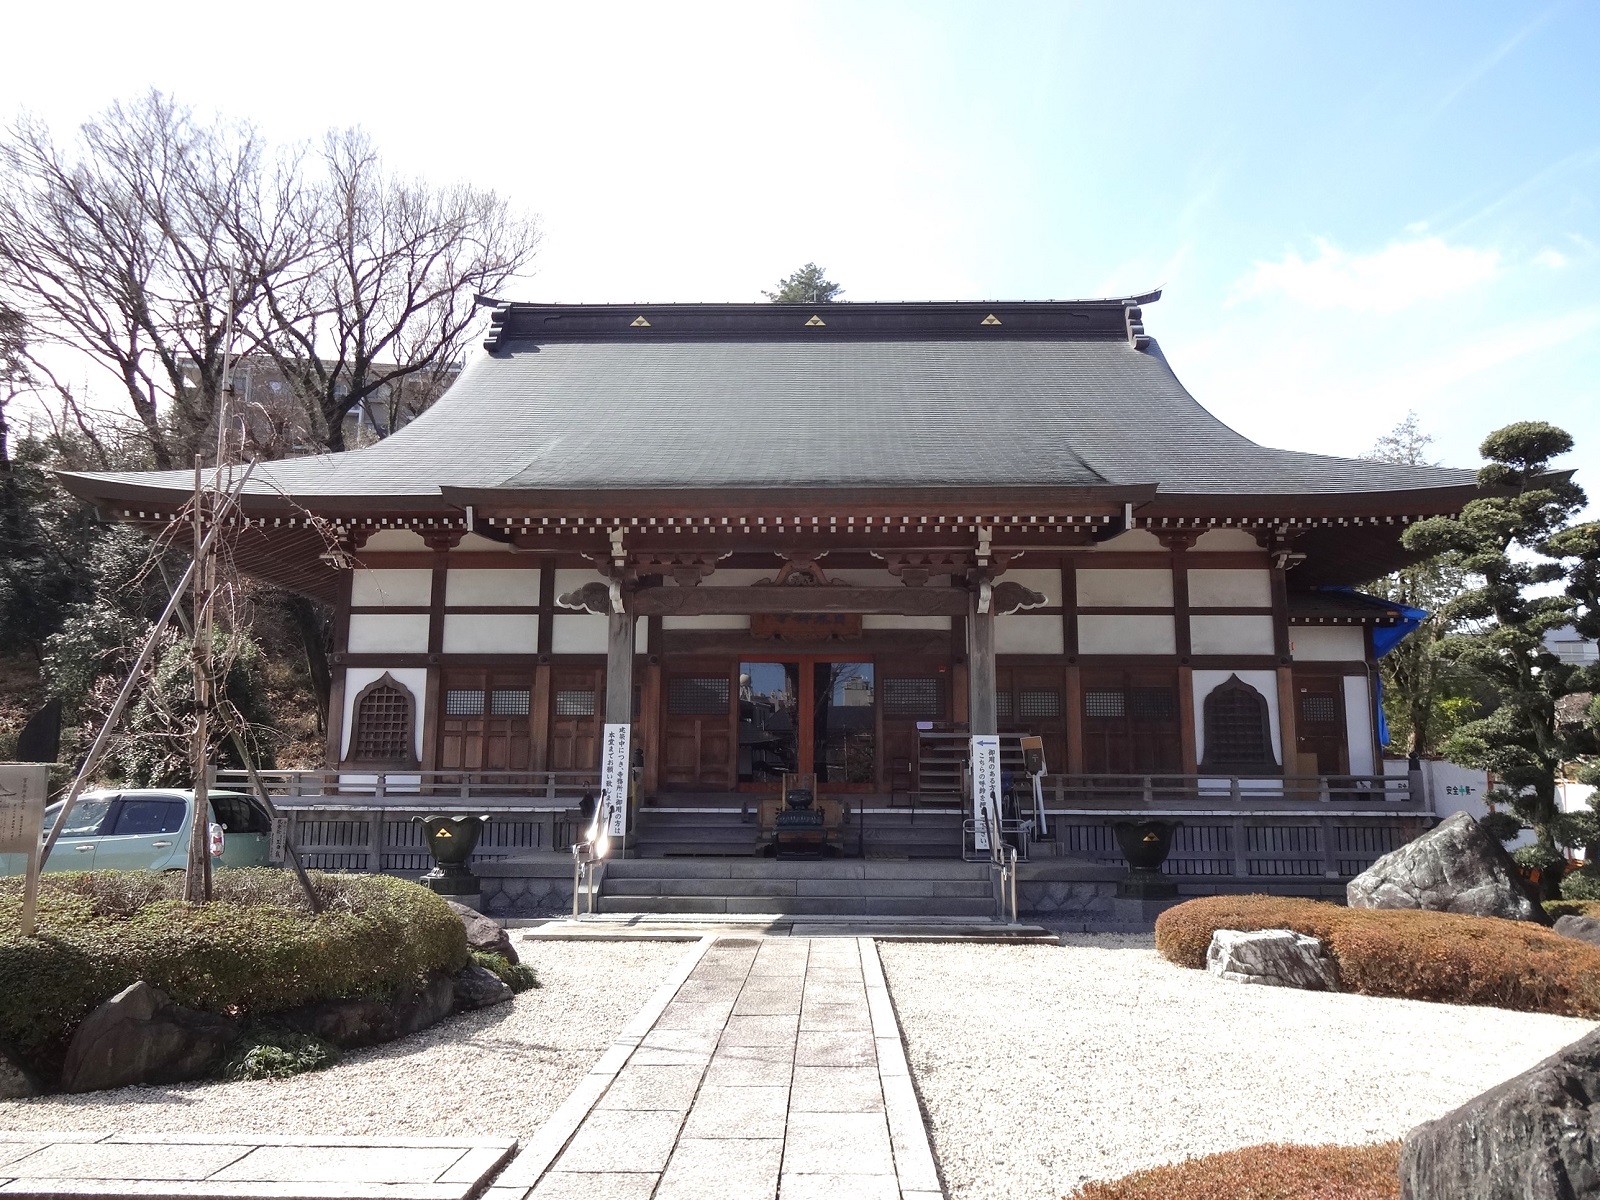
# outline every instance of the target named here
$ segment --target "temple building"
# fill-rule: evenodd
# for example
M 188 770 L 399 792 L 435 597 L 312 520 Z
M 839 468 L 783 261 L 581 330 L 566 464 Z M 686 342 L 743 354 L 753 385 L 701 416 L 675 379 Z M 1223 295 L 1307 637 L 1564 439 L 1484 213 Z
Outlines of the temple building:
M 379 444 L 342 454 L 259 464 L 242 498 L 231 554 L 243 571 L 326 602 L 338 614 L 326 774 L 417 786 L 448 778 L 538 779 L 597 770 L 603 724 L 630 723 L 640 771 L 635 803 L 663 809 L 748 802 L 795 776 L 863 810 L 960 791 L 951 748 L 969 733 L 1041 736 L 1054 805 L 1067 814 L 1138 807 L 1164 788 L 1213 809 L 1263 795 L 1333 804 L 1382 778 L 1374 647 L 1406 617 L 1354 590 L 1408 561 L 1399 539 L 1408 522 L 1457 511 L 1476 492 L 1472 472 L 1289 452 L 1258 445 L 1219 422 L 1186 391 L 1142 321 L 1157 293 L 1111 300 L 1009 303 L 501 305 L 485 346 L 433 408 Z M 164 529 L 190 499 L 191 473 L 76 474 L 65 481 L 111 519 Z M 1339 860 L 1323 846 L 1317 874 L 1341 873 L 1389 845 L 1373 842 Z

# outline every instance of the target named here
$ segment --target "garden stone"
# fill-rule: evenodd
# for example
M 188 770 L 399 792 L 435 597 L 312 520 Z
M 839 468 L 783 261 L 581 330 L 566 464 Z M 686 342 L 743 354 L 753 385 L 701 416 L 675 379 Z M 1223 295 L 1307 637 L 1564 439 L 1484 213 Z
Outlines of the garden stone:
M 187 1009 L 145 981 L 138 981 L 94 1009 L 77 1028 L 68 1047 L 62 1071 L 61 1088 L 67 1092 L 82 1092 L 139 1084 L 164 1084 L 194 1079 L 209 1073 L 240 1034 L 236 1023 L 224 1017 Z
M 475 964 L 470 964 L 454 977 L 454 1006 L 457 1011 L 477 1010 L 512 1000 L 514 995 L 510 987 L 491 971 Z
M 1417 909 L 1549 923 L 1531 888 L 1522 880 L 1508 852 L 1467 813 L 1456 813 L 1432 830 L 1383 857 L 1347 885 L 1347 901 L 1351 908 Z
M 1404 1139 L 1400 1167 L 1402 1200 L 1561 1200 L 1600 1196 L 1600 1033 L 1599 1029 L 1514 1078 L 1487 1091 L 1440 1118 L 1414 1128 Z
M 1318 939 L 1282 928 L 1249 932 L 1218 930 L 1214 932 L 1207 954 L 1207 972 L 1234 982 L 1330 991 L 1340 991 L 1337 968 Z
M 499 954 L 513 964 L 517 964 L 520 960 L 507 931 L 497 922 L 462 904 L 446 900 L 451 908 L 463 922 L 471 948 L 479 951 Z
M 25 1070 L 12 1053 L 3 1046 L 0 1046 L 0 1100 L 30 1097 L 40 1092 L 29 1072 Z
M 393 1000 L 358 998 L 317 1002 L 280 1015 L 282 1022 L 343 1048 L 352 1048 L 392 1041 L 431 1026 L 451 1013 L 455 1003 L 455 990 L 453 977 L 442 976 L 432 980 L 420 990 L 405 994 Z
M 1600 918 L 1571 915 L 1564 915 L 1556 919 L 1553 931 L 1560 935 L 1581 940 L 1600 946 Z

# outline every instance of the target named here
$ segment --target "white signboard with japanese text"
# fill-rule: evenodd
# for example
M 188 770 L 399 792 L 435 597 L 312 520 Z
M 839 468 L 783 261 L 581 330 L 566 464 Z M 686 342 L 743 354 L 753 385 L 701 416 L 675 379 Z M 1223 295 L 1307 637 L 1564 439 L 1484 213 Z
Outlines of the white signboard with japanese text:
M 624 723 L 604 725 L 601 761 L 601 794 L 598 812 L 604 816 L 609 836 L 620 838 L 626 834 L 631 755 L 630 751 L 631 725 Z
M 273 864 L 281 864 L 286 861 L 289 830 L 289 818 L 282 816 L 273 816 L 271 823 L 271 832 L 269 844 L 268 861 Z
M 40 856 L 43 812 L 48 788 L 48 765 L 35 763 L 0 763 L 0 854 L 18 854 L 27 856 L 24 868 L 25 880 L 20 929 L 24 936 L 32 936 L 40 869 Z
M 997 735 L 972 735 L 971 740 L 971 753 L 973 797 L 974 845 L 977 850 L 991 850 L 990 821 L 999 828 L 1001 775 L 999 739 Z

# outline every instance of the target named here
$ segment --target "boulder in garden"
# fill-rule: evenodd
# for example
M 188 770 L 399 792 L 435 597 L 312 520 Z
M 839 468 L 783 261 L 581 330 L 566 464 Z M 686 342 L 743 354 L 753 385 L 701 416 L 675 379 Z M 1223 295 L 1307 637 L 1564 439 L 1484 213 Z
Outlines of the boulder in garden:
M 1466 813 L 1456 813 L 1428 832 L 1383 857 L 1347 885 L 1347 901 L 1351 908 L 1417 909 L 1545 923 L 1549 922 L 1531 887 L 1523 881 L 1506 849 Z
M 1338 969 L 1319 939 L 1283 928 L 1248 932 L 1220 929 L 1214 932 L 1207 954 L 1207 972 L 1235 982 L 1328 991 L 1340 991 Z
M 475 964 L 470 964 L 455 976 L 453 982 L 455 1008 L 459 1011 L 477 1010 L 512 1000 L 514 995 L 511 988 L 492 972 Z
M 24 1098 L 38 1094 L 39 1089 L 32 1076 L 21 1064 L 17 1057 L 0 1044 L 0 1100 Z
M 1403 1142 L 1400 1167 L 1402 1200 L 1574 1200 L 1600 1196 L 1600 1030 L 1596 1030 L 1520 1075 L 1481 1094 L 1445 1116 L 1412 1129 Z
M 508 932 L 499 923 L 469 907 L 453 901 L 446 901 L 463 922 L 471 948 L 478 951 L 499 954 L 513 964 L 519 963 L 519 957 L 511 942 Z
M 1556 934 L 1582 940 L 1600 947 L 1600 918 L 1588 917 L 1577 915 L 1564 915 L 1556 919 L 1553 929 Z
M 209 1073 L 240 1034 L 236 1023 L 222 1016 L 187 1009 L 145 981 L 136 982 L 93 1010 L 77 1028 L 69 1044 L 62 1071 L 61 1086 L 65 1092 L 82 1092 L 139 1084 L 164 1084 L 194 1079 Z
M 421 987 L 392 999 L 360 998 L 320 1001 L 277 1015 L 280 1021 L 343 1048 L 352 1048 L 384 1043 L 418 1032 L 449 1016 L 455 1007 L 454 979 L 439 975 Z

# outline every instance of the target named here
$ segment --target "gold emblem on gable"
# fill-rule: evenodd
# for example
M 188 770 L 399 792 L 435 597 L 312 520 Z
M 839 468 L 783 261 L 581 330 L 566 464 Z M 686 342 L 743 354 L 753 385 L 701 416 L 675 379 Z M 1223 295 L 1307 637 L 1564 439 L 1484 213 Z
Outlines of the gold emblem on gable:
M 817 315 L 813 314 L 804 324 L 808 327 L 820 327 L 825 326 L 825 322 Z
M 640 328 L 650 327 L 650 322 L 641 314 L 634 319 L 630 324 L 631 327 Z
M 1003 323 L 992 313 L 984 318 L 979 324 L 983 326 L 998 326 Z

